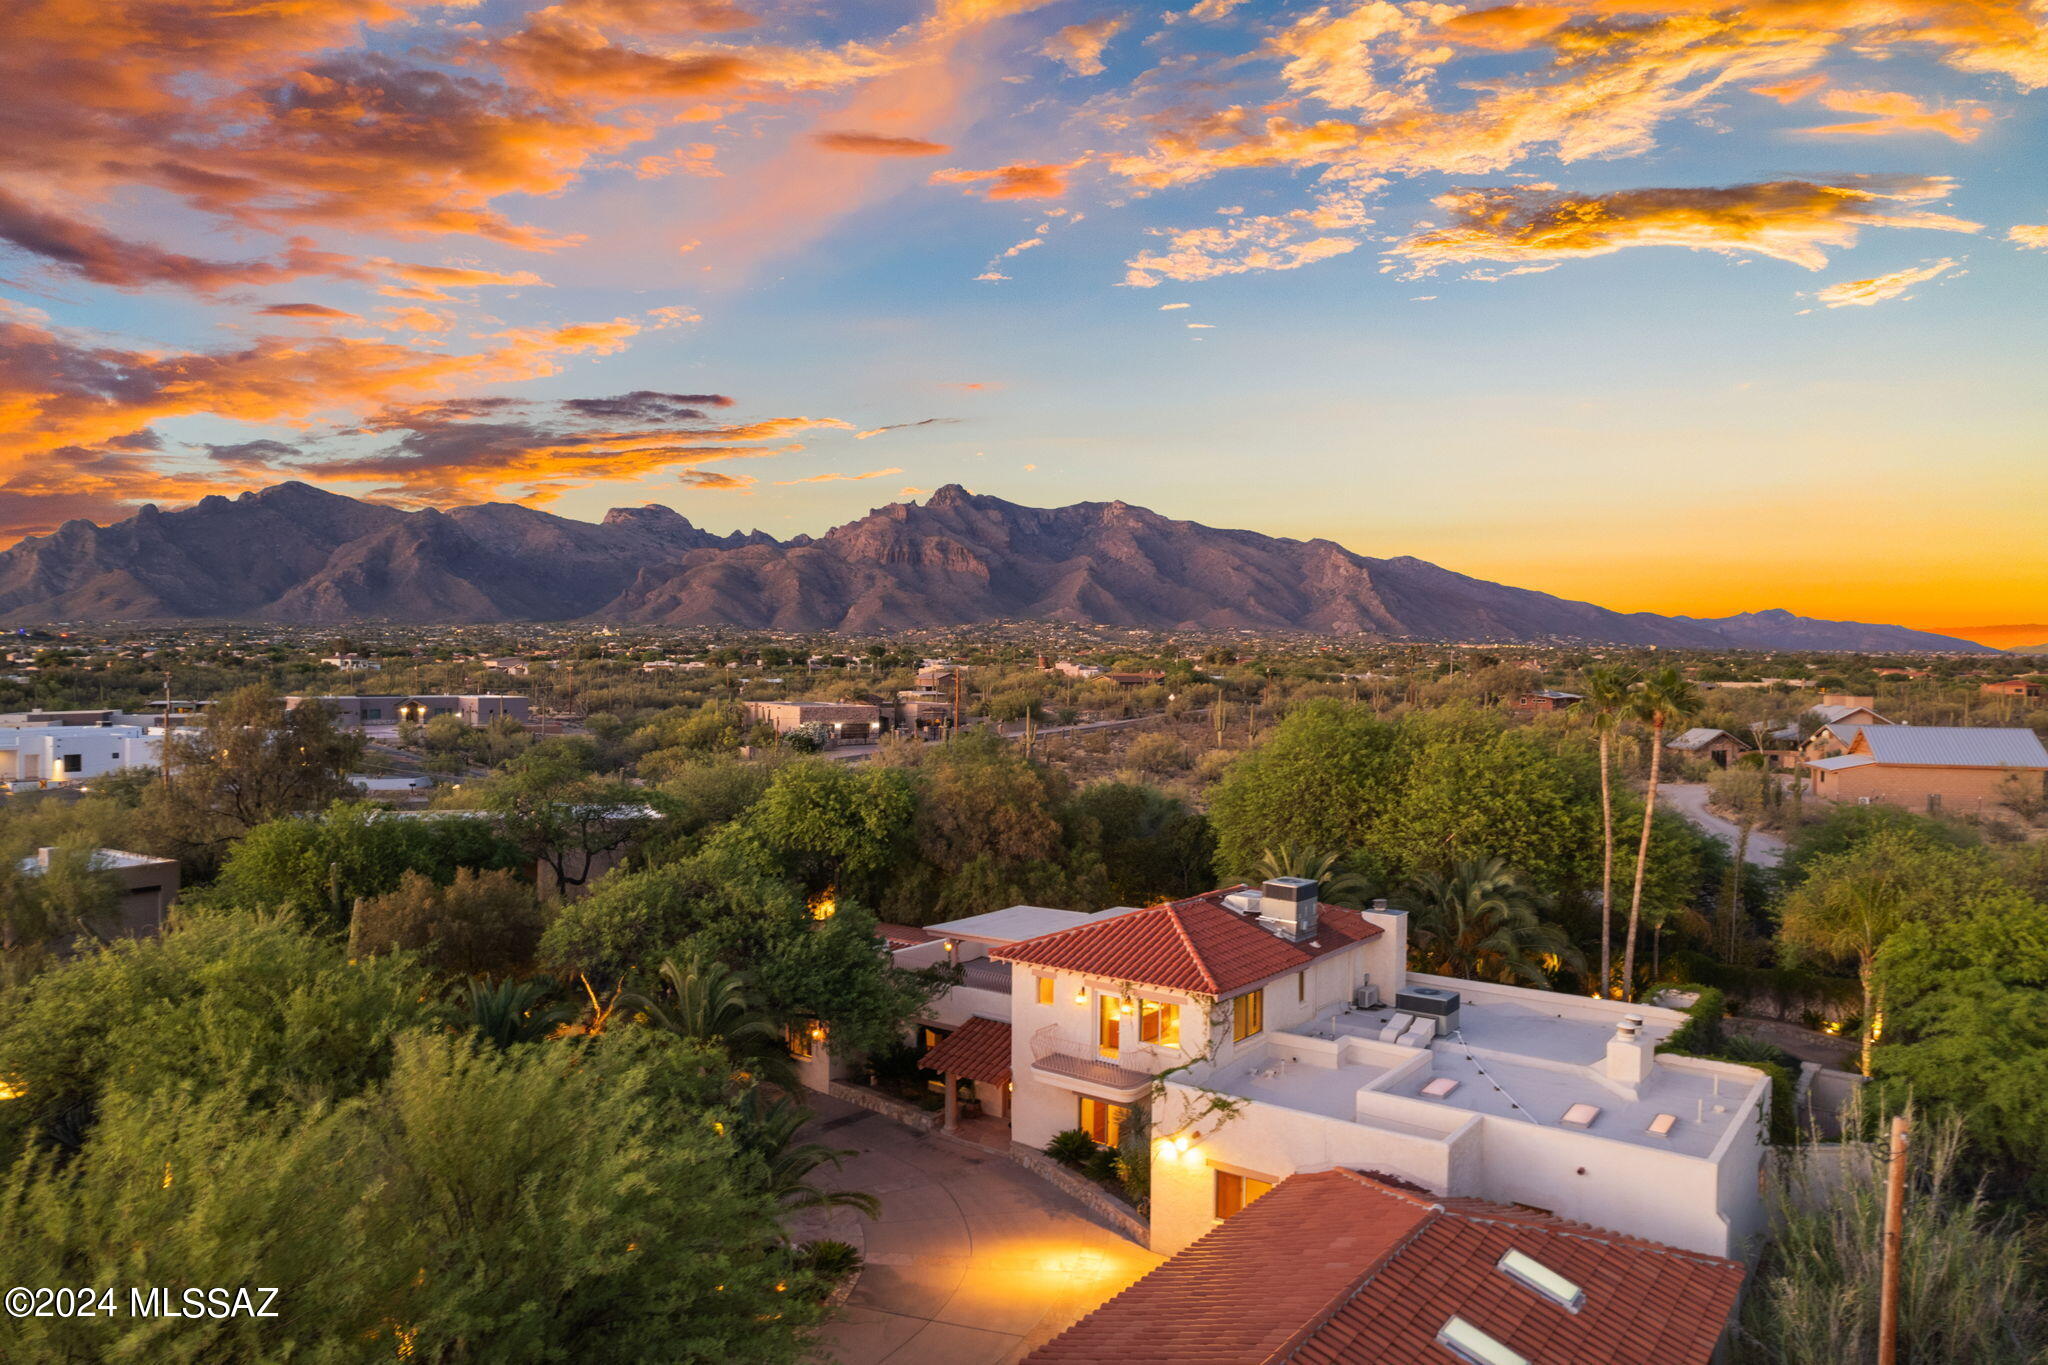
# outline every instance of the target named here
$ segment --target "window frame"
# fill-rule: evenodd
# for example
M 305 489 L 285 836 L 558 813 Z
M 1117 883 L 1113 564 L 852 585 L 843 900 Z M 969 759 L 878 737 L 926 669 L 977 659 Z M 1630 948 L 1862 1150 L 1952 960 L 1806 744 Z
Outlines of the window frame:
M 1242 1043 L 1264 1032 L 1264 987 L 1231 998 L 1232 1016 L 1232 1043 Z M 1246 1002 L 1253 1002 L 1248 1007 Z
M 1220 1222 L 1241 1211 L 1269 1192 L 1277 1182 L 1238 1170 L 1215 1166 L 1212 1184 L 1212 1216 Z M 1225 1188 L 1233 1190 L 1234 1206 L 1226 1210 Z M 1255 1193 L 1248 1190 L 1250 1186 L 1257 1186 Z

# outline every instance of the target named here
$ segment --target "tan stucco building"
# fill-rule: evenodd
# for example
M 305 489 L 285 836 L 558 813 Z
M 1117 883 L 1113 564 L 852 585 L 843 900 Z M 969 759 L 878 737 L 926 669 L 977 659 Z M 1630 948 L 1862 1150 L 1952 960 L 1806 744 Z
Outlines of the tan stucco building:
M 1845 752 L 1806 762 L 1816 796 L 1833 801 L 1881 802 L 1919 810 L 1970 813 L 1993 810 L 2014 797 L 2041 798 L 2048 793 L 2048 750 L 2032 730 L 2021 728 L 1888 726 L 1857 726 Z

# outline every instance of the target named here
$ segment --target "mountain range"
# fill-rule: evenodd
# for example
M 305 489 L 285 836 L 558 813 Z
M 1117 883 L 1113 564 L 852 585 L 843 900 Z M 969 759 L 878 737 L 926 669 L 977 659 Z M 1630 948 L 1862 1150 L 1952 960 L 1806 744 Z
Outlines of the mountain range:
M 210 496 L 181 511 L 146 505 L 129 519 L 104 526 L 80 519 L 0 553 L 0 618 L 12 624 L 55 621 L 238 619 L 314 624 L 377 620 L 419 623 L 589 619 L 625 623 L 872 632 L 1007 620 L 1045 620 L 1168 629 L 1278 629 L 1478 642 L 1588 642 L 1692 648 L 1996 653 L 1969 641 L 1886 625 L 1813 620 L 1778 609 L 1715 619 L 1623 612 L 1468 577 L 1412 557 L 1368 558 L 1325 539 L 1301 541 L 1180 521 L 1119 501 L 1034 509 L 947 485 L 922 502 L 893 503 L 819 536 L 713 535 L 665 506 L 614 509 L 596 524 L 507 503 L 406 511 L 288 482 L 237 497 Z

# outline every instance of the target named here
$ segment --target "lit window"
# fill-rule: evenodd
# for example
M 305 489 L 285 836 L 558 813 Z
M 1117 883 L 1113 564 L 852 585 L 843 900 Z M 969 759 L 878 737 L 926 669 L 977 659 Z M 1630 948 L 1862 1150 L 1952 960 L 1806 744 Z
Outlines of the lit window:
M 1235 998 L 1232 1003 L 1233 1041 L 1241 1042 L 1263 1031 L 1263 989 Z
M 1079 1127 L 1100 1146 L 1113 1147 L 1119 1144 L 1123 1125 L 1129 1120 L 1129 1110 L 1125 1107 L 1112 1104 L 1083 1095 L 1079 1100 Z
M 1121 1031 L 1121 1003 L 1117 997 L 1104 993 L 1097 996 L 1098 1027 L 1098 1055 L 1107 1059 L 1114 1059 L 1119 1056 Z
M 1272 1189 L 1272 1182 L 1241 1174 L 1219 1170 L 1215 1174 L 1215 1216 L 1219 1219 L 1227 1219 Z
M 1175 1004 L 1148 1001 L 1140 1002 L 1140 1039 L 1144 1041 L 1170 1047 L 1178 1047 L 1180 1042 L 1179 1019 L 1179 1006 Z
M 802 1061 L 811 1059 L 813 1055 L 810 1028 L 801 1024 L 792 1024 L 785 1027 L 786 1041 L 792 1056 L 796 1059 Z
M 1500 1271 L 1570 1311 L 1577 1312 L 1584 1303 L 1585 1293 L 1580 1287 L 1519 1250 L 1509 1249 L 1496 1265 Z
M 1051 977 L 1036 977 L 1036 993 L 1037 1003 L 1041 1005 L 1053 1005 L 1055 995 L 1055 979 Z
M 1454 1316 L 1447 1320 L 1437 1335 L 1436 1341 L 1459 1359 L 1474 1365 L 1530 1365 L 1529 1359 L 1462 1318 Z

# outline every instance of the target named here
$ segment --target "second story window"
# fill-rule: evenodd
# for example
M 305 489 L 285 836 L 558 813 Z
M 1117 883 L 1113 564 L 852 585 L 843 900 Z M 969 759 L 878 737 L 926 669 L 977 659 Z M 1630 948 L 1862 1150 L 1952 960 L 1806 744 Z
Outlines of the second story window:
M 1234 1042 L 1242 1042 L 1263 1031 L 1263 990 L 1255 990 L 1232 1000 L 1232 1034 Z
M 1035 977 L 1036 989 L 1036 1000 L 1039 1005 L 1050 1005 L 1054 1004 L 1055 988 L 1055 978 L 1047 976 Z
M 1180 1046 L 1179 1005 L 1146 1000 L 1140 1002 L 1140 1040 L 1168 1047 Z

